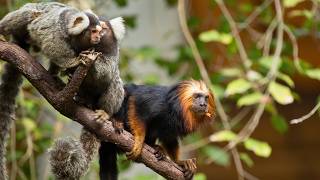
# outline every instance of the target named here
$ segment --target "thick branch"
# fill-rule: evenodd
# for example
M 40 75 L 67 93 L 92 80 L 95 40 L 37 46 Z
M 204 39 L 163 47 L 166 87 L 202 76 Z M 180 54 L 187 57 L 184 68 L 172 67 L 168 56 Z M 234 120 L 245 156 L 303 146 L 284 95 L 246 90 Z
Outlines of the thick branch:
M 64 98 L 58 98 L 59 91 L 59 87 L 57 83 L 42 66 L 25 51 L 21 48 L 14 44 L 0 41 L 0 58 L 15 66 L 45 98 L 57 111 L 71 119 L 81 124 L 86 128 L 95 133 L 101 140 L 105 140 L 116 144 L 125 151 L 130 151 L 133 146 L 133 138 L 130 133 L 126 132 L 120 135 L 115 132 L 110 121 L 102 125 L 94 120 L 94 112 L 87 108 L 78 105 L 71 100 L 66 102 Z M 154 149 L 145 144 L 139 161 L 143 163 L 148 167 L 152 169 L 159 174 L 168 179 L 185 179 L 181 168 L 175 163 L 168 159 L 159 162 L 154 155 Z

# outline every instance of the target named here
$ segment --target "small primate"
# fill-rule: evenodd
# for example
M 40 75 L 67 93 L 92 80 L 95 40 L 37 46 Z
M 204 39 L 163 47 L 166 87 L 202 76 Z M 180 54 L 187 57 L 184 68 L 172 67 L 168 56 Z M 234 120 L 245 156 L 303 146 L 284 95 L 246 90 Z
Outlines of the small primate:
M 163 148 L 168 156 L 184 169 L 186 179 L 191 179 L 196 169 L 196 164 L 192 159 L 184 160 L 179 160 L 179 139 L 193 132 L 204 123 L 211 122 L 215 116 L 215 109 L 214 96 L 202 81 L 189 80 L 184 81 L 172 86 L 157 86 L 135 85 L 126 85 L 125 88 L 126 95 L 119 112 L 114 115 L 114 118 L 124 123 L 124 129 L 129 131 L 133 134 L 135 142 L 132 150 L 126 155 L 130 159 L 135 159 L 140 155 L 144 142 L 150 146 L 155 147 L 156 151 L 155 155 L 160 161 L 165 157 L 162 150 Z M 100 150 L 100 179 L 117 179 L 117 169 L 116 162 L 118 150 L 113 143 L 103 142 L 104 146 Z M 162 146 L 156 145 L 158 139 Z
M 60 69 L 64 69 L 78 66 L 81 63 L 86 63 L 81 61 L 81 57 L 79 58 L 79 54 L 86 56 L 89 51 L 82 53 L 81 52 L 93 47 L 99 43 L 102 35 L 101 31 L 102 29 L 99 19 L 95 14 L 81 11 L 75 8 L 60 3 L 52 2 L 47 3 L 29 3 L 16 10 L 9 13 L 0 20 L 0 34 L 13 36 L 13 41 L 21 47 L 28 51 L 30 47 L 36 47 L 40 49 L 41 53 L 47 57 L 51 64 L 49 72 L 54 75 L 58 75 Z M 5 165 L 5 144 L 9 131 L 11 125 L 15 107 L 15 99 L 18 94 L 22 81 L 22 76 L 13 65 L 5 64 L 0 87 L 0 149 L 0 180 L 8 178 Z
M 124 20 L 120 17 L 114 18 L 110 20 L 99 16 L 100 23 L 102 27 L 100 42 L 94 46 L 95 51 L 102 53 L 93 64 L 90 68 L 85 78 L 80 87 L 76 97 L 77 102 L 90 108 L 96 111 L 96 116 L 97 120 L 102 121 L 106 120 L 120 109 L 124 96 L 123 83 L 120 76 L 119 65 L 119 60 L 120 56 L 119 51 L 120 43 L 124 36 L 125 32 L 125 27 Z M 85 175 L 94 156 L 99 149 L 100 141 L 95 135 L 84 128 L 81 133 L 79 141 L 69 138 L 56 140 L 50 151 L 50 162 L 52 171 L 57 179 L 78 179 Z M 68 72 L 72 73 L 73 69 Z M 62 158 L 61 154 L 65 155 Z

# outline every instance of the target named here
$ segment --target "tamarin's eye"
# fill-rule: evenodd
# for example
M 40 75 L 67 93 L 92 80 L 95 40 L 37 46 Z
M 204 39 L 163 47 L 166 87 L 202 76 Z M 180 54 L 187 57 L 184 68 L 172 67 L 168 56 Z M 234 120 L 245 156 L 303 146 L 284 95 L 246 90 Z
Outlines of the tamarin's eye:
M 196 93 L 192 96 L 196 99 L 197 99 L 201 97 L 202 95 L 200 93 Z
M 92 33 L 96 33 L 99 32 L 95 29 L 92 29 L 91 31 Z

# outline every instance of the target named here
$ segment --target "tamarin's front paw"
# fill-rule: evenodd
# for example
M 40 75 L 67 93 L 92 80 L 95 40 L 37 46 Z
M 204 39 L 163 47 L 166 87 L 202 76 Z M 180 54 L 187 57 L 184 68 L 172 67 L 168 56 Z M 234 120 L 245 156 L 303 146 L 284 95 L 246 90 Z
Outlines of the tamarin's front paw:
M 116 120 L 114 120 L 113 119 L 112 124 L 116 133 L 121 134 L 123 133 L 123 128 L 124 130 L 123 125 L 123 123 Z
M 189 179 L 191 180 L 193 177 L 194 173 L 195 173 L 197 168 L 196 165 L 196 159 L 195 158 L 191 159 L 190 159 L 179 161 L 176 163 L 183 168 L 183 171 L 185 179 L 189 180 Z
M 90 65 L 91 62 L 95 61 L 98 57 L 99 56 L 103 53 L 99 52 L 96 52 L 93 50 L 85 50 L 87 51 L 82 51 L 80 54 L 80 63 L 84 65 Z
M 158 145 L 154 145 L 153 147 L 155 150 L 154 154 L 158 161 L 164 160 L 166 157 L 165 152 L 162 146 Z
M 131 160 L 135 160 L 140 156 L 142 149 L 142 147 L 134 147 L 131 151 L 126 153 L 127 158 Z
M 95 110 L 94 118 L 97 122 L 102 123 L 108 121 L 110 118 L 108 114 L 103 110 Z

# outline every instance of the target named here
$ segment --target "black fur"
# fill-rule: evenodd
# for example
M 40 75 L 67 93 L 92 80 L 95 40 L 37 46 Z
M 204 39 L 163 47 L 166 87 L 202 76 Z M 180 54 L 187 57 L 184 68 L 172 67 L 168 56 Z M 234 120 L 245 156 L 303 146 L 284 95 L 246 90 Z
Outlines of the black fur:
M 118 113 L 114 114 L 115 119 L 118 119 L 124 122 L 125 128 L 126 130 L 131 131 L 128 122 L 128 99 L 131 95 L 135 97 L 135 105 L 138 116 L 147 126 L 146 127 L 147 131 L 146 136 L 146 142 L 154 142 L 158 137 L 160 141 L 169 141 L 178 137 L 182 137 L 190 133 L 186 130 L 182 114 L 182 109 L 178 97 L 178 90 L 179 84 L 170 87 L 166 86 L 158 86 L 136 85 L 125 85 L 125 89 L 126 95 L 123 103 L 121 108 Z
M 129 97 L 134 97 L 136 110 L 138 117 L 143 121 L 146 126 L 146 132 L 145 143 L 151 146 L 155 145 L 156 140 L 159 140 L 167 151 L 174 151 L 178 149 L 179 145 L 179 139 L 184 136 L 190 133 L 185 126 L 181 107 L 178 95 L 179 84 L 171 86 L 158 86 L 136 85 L 133 84 L 129 85 L 125 85 L 124 87 L 126 95 L 121 107 L 119 111 L 114 116 L 114 118 L 124 123 L 124 129 L 130 132 L 130 126 L 128 122 L 128 114 L 129 102 L 128 104 Z M 117 179 L 117 172 L 113 165 L 116 163 L 111 161 L 111 159 L 116 160 L 114 157 L 114 153 L 119 152 L 114 144 L 113 148 L 110 143 L 102 143 L 100 150 L 100 167 L 101 169 L 100 176 L 102 180 Z

